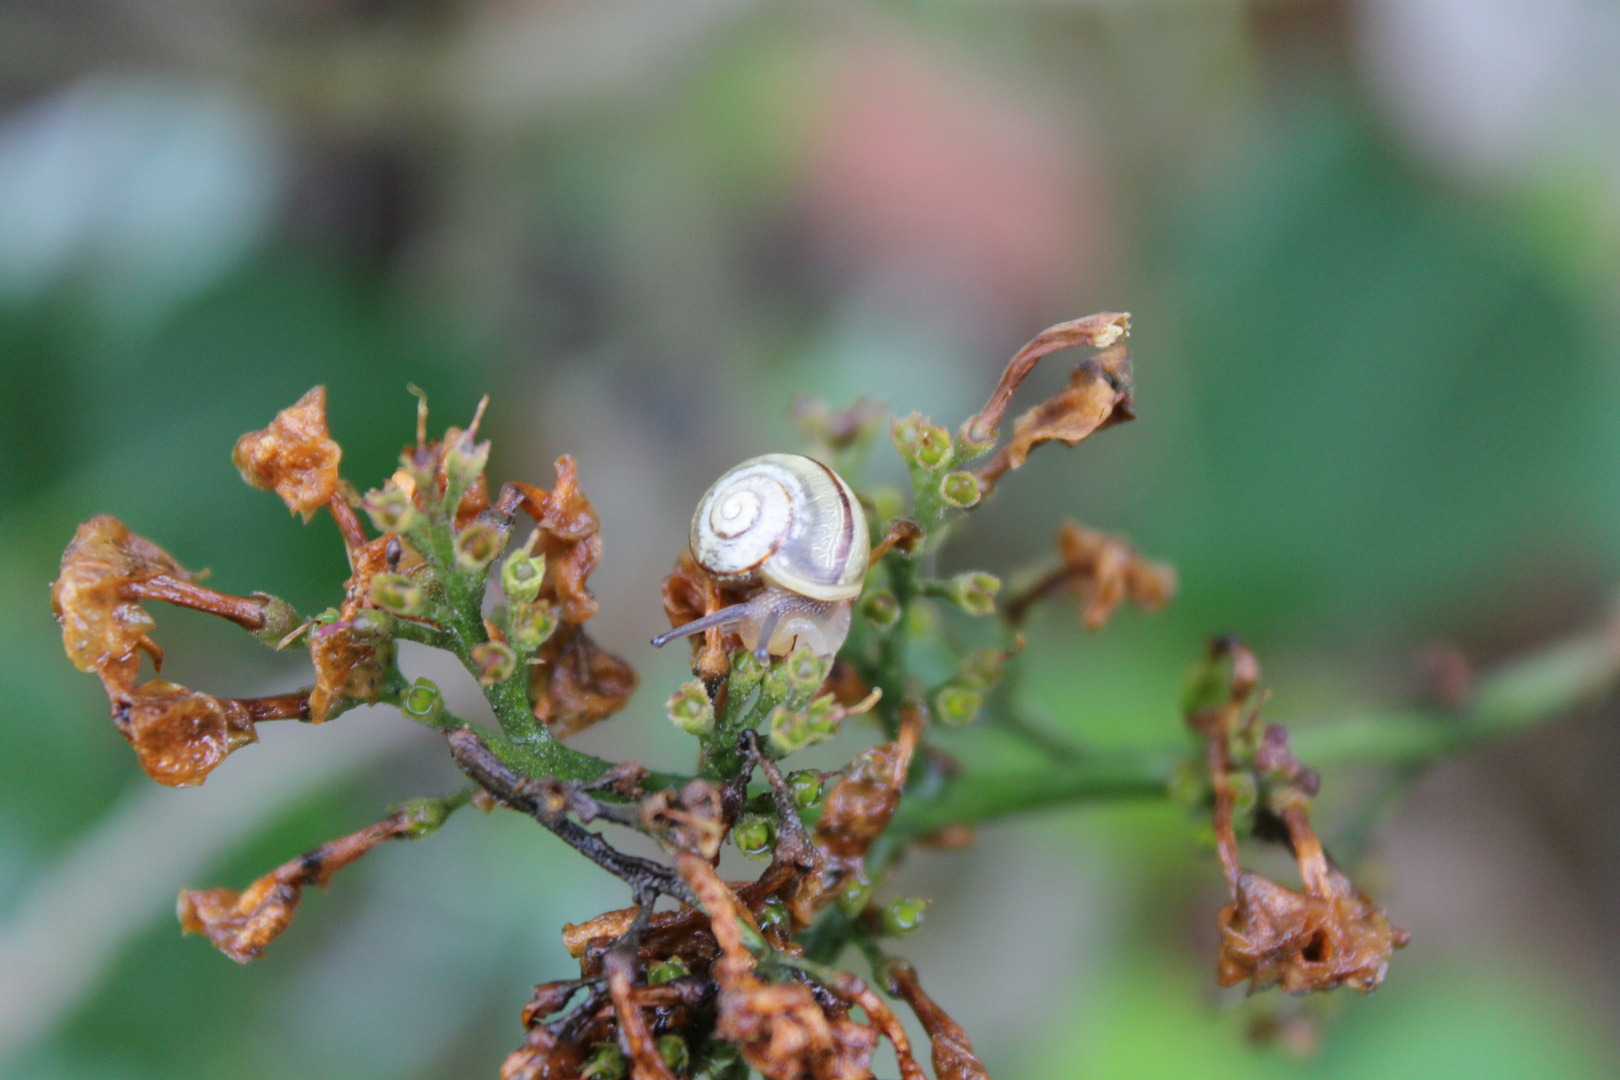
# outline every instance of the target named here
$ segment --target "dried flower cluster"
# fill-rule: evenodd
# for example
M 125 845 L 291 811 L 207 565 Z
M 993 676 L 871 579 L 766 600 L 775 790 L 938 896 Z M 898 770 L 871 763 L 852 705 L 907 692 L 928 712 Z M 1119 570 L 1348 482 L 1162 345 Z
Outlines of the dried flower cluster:
M 929 740 L 931 726 L 992 722 L 1004 703 L 996 694 L 1024 643 L 1018 626 L 1033 603 L 1063 593 L 1077 599 L 1084 624 L 1097 629 L 1125 599 L 1151 611 L 1174 594 L 1174 571 L 1140 557 L 1126 542 L 1067 523 L 1059 536 L 1060 566 L 1008 603 L 998 603 L 999 577 L 980 571 L 934 577 L 935 556 L 954 525 L 1042 443 L 1074 443 L 1134 415 L 1125 315 L 1104 313 L 1048 329 L 1015 356 L 985 407 L 952 432 L 917 414 L 891 421 L 889 435 L 911 477 L 911 505 L 863 494 L 873 554 L 847 641 L 834 657 L 802 647 L 762 660 L 721 628 L 692 638 L 694 678 L 667 699 L 668 718 L 698 742 L 694 773 L 658 773 L 574 751 L 562 739 L 623 709 L 638 684 L 633 669 L 592 641 L 584 626 L 599 608 L 588 586 L 603 553 L 597 518 L 570 457 L 559 458 L 551 490 L 508 482 L 491 499 L 479 419 L 429 440 L 425 398 L 396 473 L 362 497 L 339 474 L 342 452 L 328 432 L 320 387 L 238 442 L 233 457 L 247 483 L 272 491 L 305 520 L 324 506 L 341 530 L 352 571 L 338 605 L 306 619 L 267 593 L 237 598 L 206 589 L 164 552 L 107 516 L 86 521 L 68 548 L 52 595 L 70 660 L 103 679 L 117 724 L 155 780 L 197 784 L 266 719 L 329 721 L 357 703 L 381 702 L 443 732 L 449 753 L 473 786 L 444 798 L 414 800 L 378 823 L 292 860 L 242 891 L 184 891 L 180 922 L 241 963 L 258 957 L 290 924 L 304 885 L 321 884 L 383 840 L 426 837 L 466 803 L 522 813 L 627 885 L 631 905 L 562 931 L 579 974 L 539 985 L 522 1015 L 526 1038 L 501 1069 L 504 1080 L 730 1078 L 862 1080 L 881 1039 L 891 1042 L 905 1080 L 925 1076 L 883 992 L 908 1004 L 928 1034 L 938 1080 L 977 1080 L 987 1075 L 966 1034 L 922 988 L 911 964 L 889 954 L 889 940 L 917 929 L 926 900 L 882 896 L 886 874 L 910 843 L 971 843 L 973 815 L 936 814 L 929 827 L 898 827 L 907 801 L 952 789 L 961 767 Z M 1400 935 L 1327 861 L 1309 826 L 1305 803 L 1314 783 L 1271 729 L 1256 736 L 1247 652 L 1225 649 L 1237 669 L 1225 698 L 1188 714 L 1207 742 L 1215 821 L 1235 900 L 1223 915 L 1222 981 L 1279 982 L 1290 991 L 1376 984 Z M 226 700 L 139 675 L 143 656 L 160 665 L 147 600 L 184 605 L 237 623 L 278 649 L 303 642 L 314 666 L 310 688 L 270 699 Z M 1296 893 L 1241 871 L 1235 857 L 1238 777 L 1249 777 L 1263 809 L 1285 825 L 1301 864 L 1305 891 Z M 398 669 L 396 641 L 409 640 L 453 653 L 478 680 L 500 727 L 483 731 L 450 714 L 437 687 Z M 804 402 L 795 411 L 805 437 L 853 481 L 884 414 L 864 401 L 844 412 Z M 666 613 L 677 628 L 739 601 L 741 587 L 715 577 L 683 551 L 662 587 Z M 1017 388 L 1044 354 L 1084 344 L 1104 350 L 1080 362 L 1065 389 L 1022 415 L 999 451 L 997 429 Z M 779 760 L 857 728 L 875 733 L 841 770 L 783 772 Z M 656 840 L 664 859 L 628 854 L 588 827 L 602 822 Z M 754 880 L 724 882 L 715 869 L 725 843 L 767 864 Z M 962 615 L 986 647 L 964 648 L 942 631 L 949 609 Z M 835 966 L 852 945 L 873 962 L 873 984 Z M 921 647 L 955 658 L 949 672 L 909 659 Z

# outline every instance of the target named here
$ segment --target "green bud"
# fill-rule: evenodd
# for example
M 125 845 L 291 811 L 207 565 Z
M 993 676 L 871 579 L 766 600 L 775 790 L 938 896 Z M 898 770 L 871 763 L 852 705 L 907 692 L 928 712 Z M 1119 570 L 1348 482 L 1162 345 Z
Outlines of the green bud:
M 930 902 L 924 898 L 905 898 L 892 900 L 880 909 L 879 920 L 881 932 L 889 936 L 902 936 L 913 932 L 921 926 L 925 910 Z
M 889 630 L 897 623 L 901 610 L 898 600 L 892 592 L 886 589 L 872 591 L 862 602 L 862 610 L 866 617 L 880 630 Z
M 455 536 L 455 557 L 458 568 L 468 572 L 483 572 L 499 554 L 505 542 L 505 535 L 490 522 L 475 520 Z
M 767 719 L 768 738 L 775 757 L 782 758 L 805 748 L 811 741 L 811 733 L 806 719 L 802 713 L 777 705 Z
M 782 665 L 789 688 L 795 697 L 807 697 L 819 689 L 825 680 L 831 663 L 818 655 L 806 645 L 801 645 L 782 661 Z
M 1208 710 L 1224 707 L 1230 700 L 1229 682 L 1223 662 L 1217 659 L 1205 658 L 1196 663 L 1190 670 L 1182 693 L 1182 708 L 1184 715 L 1189 717 Z
M 443 798 L 419 798 L 409 801 L 396 809 L 405 814 L 408 824 L 404 837 L 411 840 L 422 839 L 434 833 L 450 816 L 450 807 Z
M 1200 764 L 1189 762 L 1182 762 L 1173 772 L 1168 785 L 1169 794 L 1174 801 L 1186 807 L 1193 808 L 1203 811 L 1210 795 L 1210 789 L 1204 767 Z
M 537 597 L 544 579 L 546 564 L 544 555 L 532 555 L 523 549 L 512 554 L 503 564 L 501 576 L 501 588 L 509 604 L 530 603 Z
M 871 882 L 862 875 L 856 875 L 851 877 L 836 901 L 841 911 L 847 916 L 853 918 L 858 916 L 871 901 L 873 889 Z
M 775 840 L 775 827 L 769 818 L 748 815 L 739 819 L 732 829 L 732 840 L 742 854 L 753 859 L 770 859 Z
M 948 684 L 936 694 L 934 702 L 937 717 L 941 723 L 947 726 L 961 726 L 973 722 L 983 702 L 982 694 L 975 690 L 962 686 Z
M 959 429 L 956 436 L 958 448 L 957 460 L 961 462 L 971 461 L 987 453 L 995 447 L 999 434 L 996 428 L 990 428 L 976 432 L 974 428 L 974 417 L 970 417 Z
M 766 697 L 779 701 L 789 697 L 792 689 L 788 676 L 787 665 L 785 659 L 778 661 L 773 658 L 766 669 L 761 684 L 762 692 Z
M 690 1061 L 689 1052 L 685 1040 L 677 1034 L 666 1034 L 657 1038 L 657 1048 L 665 1064 L 674 1072 L 678 1074 L 687 1071 Z
M 425 591 L 418 582 L 406 575 L 395 573 L 378 573 L 371 579 L 369 598 L 376 606 L 395 615 L 406 616 L 420 615 L 426 608 Z
M 517 660 L 513 650 L 508 644 L 493 641 L 479 644 L 470 651 L 470 657 L 480 685 L 489 686 L 502 682 L 512 677 L 515 672 Z
M 987 616 L 995 613 L 995 595 L 1001 585 L 1000 579 L 991 574 L 980 572 L 970 572 L 956 575 L 950 582 L 951 599 L 960 609 L 973 616 Z
M 949 430 L 938 425 L 924 424 L 918 428 L 918 439 L 915 451 L 915 459 L 918 464 L 930 469 L 938 468 L 950 459 L 952 452 L 952 442 Z
M 649 985 L 661 985 L 689 975 L 690 971 L 688 967 L 680 957 L 674 956 L 649 967 L 647 974 L 647 981 Z
M 964 655 L 958 665 L 957 683 L 982 692 L 996 685 L 1004 677 L 1008 651 L 992 648 L 971 651 Z
M 821 803 L 823 794 L 823 780 L 819 772 L 812 770 L 799 770 L 788 775 L 787 782 L 795 804 L 800 811 L 809 811 Z
M 445 717 L 445 704 L 441 693 L 436 684 L 426 678 L 418 678 L 406 691 L 401 700 L 401 711 L 409 718 L 434 726 L 441 726 Z
M 804 713 L 805 724 L 809 734 L 808 746 L 829 740 L 838 733 L 839 725 L 847 714 L 830 693 L 811 701 Z
M 288 602 L 265 593 L 254 593 L 252 597 L 261 601 L 261 611 L 264 621 L 260 629 L 253 632 L 255 637 L 273 647 L 279 647 L 281 642 L 303 624 L 304 620 Z
M 446 445 L 443 459 L 448 492 L 462 493 L 472 487 L 483 473 L 488 462 L 491 446 L 490 441 L 476 442 L 473 432 L 469 431 L 460 433 Z M 451 506 L 452 515 L 456 508 Z
M 538 603 L 518 603 L 509 608 L 507 616 L 509 639 L 514 648 L 526 653 L 532 653 L 539 649 L 556 630 L 557 620 L 550 606 Z
M 903 462 L 910 464 L 915 462 L 917 449 L 921 439 L 921 430 L 925 422 L 919 413 L 915 413 L 903 418 L 896 417 L 891 420 L 891 440 Z
M 412 529 L 419 523 L 420 513 L 411 499 L 400 486 L 391 480 L 381 488 L 368 491 L 361 503 L 378 532 L 391 533 L 404 533 Z
M 665 703 L 669 718 L 677 727 L 691 735 L 700 737 L 708 734 L 713 730 L 715 719 L 712 704 L 701 682 L 693 680 L 683 684 Z
M 946 503 L 958 509 L 967 509 L 973 507 L 980 501 L 981 493 L 979 482 L 973 474 L 963 471 L 947 473 L 940 483 L 940 495 Z
M 773 929 L 783 936 L 791 932 L 791 917 L 786 904 L 779 897 L 770 897 L 762 907 L 758 920 L 761 931 Z
M 605 1042 L 597 1044 L 594 1051 L 580 1072 L 581 1080 L 623 1080 L 628 1074 L 628 1064 L 622 1052 L 616 1043 Z
M 391 637 L 394 629 L 394 621 L 387 612 L 374 609 L 361 609 L 350 620 L 350 636 L 356 643 L 369 645 L 384 641 Z
M 731 658 L 729 682 L 729 692 L 744 697 L 760 685 L 766 674 L 767 669 L 754 656 L 752 651 L 744 649 L 735 653 Z
M 1247 772 L 1237 772 L 1228 775 L 1228 783 L 1233 796 L 1233 811 L 1235 816 L 1242 817 L 1254 811 L 1258 798 L 1257 787 L 1253 776 Z

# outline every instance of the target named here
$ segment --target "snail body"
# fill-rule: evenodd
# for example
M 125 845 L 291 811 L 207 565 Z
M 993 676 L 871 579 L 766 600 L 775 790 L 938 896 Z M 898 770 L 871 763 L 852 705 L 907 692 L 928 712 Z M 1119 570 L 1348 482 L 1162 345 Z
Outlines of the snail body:
M 717 627 L 735 630 L 756 656 L 783 655 L 802 643 L 822 655 L 833 655 L 848 634 L 853 603 L 861 592 L 869 560 L 870 540 L 866 518 L 853 491 L 834 471 L 811 458 L 793 454 L 767 454 L 740 463 L 718 478 L 698 504 L 688 538 L 694 559 L 724 586 L 756 590 L 747 599 L 658 636 L 653 645 Z

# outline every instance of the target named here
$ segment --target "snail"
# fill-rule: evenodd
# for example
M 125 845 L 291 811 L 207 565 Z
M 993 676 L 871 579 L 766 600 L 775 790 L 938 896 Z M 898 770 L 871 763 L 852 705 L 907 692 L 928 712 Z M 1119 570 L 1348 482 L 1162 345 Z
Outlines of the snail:
M 744 461 L 718 478 L 699 503 L 690 528 L 690 547 L 695 560 L 724 586 L 759 588 L 746 599 L 653 638 L 653 646 L 714 628 L 734 629 L 762 663 L 803 643 L 822 656 L 833 656 L 849 632 L 853 604 L 861 591 L 869 562 L 870 540 L 866 518 L 852 489 L 832 469 L 808 457 L 793 454 L 768 454 Z

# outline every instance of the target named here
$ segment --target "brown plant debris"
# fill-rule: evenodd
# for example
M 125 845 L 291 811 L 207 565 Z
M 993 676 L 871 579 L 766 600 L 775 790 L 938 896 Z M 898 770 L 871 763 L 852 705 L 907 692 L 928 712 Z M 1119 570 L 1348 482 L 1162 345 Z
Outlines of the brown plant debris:
M 1035 601 L 1064 590 L 1080 601 L 1082 622 L 1089 630 L 1099 630 L 1126 599 L 1146 611 L 1156 611 L 1169 603 L 1177 590 L 1177 578 L 1173 566 L 1144 559 L 1131 545 L 1115 537 L 1067 521 L 1059 528 L 1058 547 L 1062 565 L 1007 602 L 1004 613 L 1014 625 L 1021 622 Z
M 1392 927 L 1383 911 L 1330 862 L 1309 822 L 1309 800 L 1320 785 L 1316 772 L 1301 765 L 1289 749 L 1285 730 L 1274 725 L 1258 731 L 1259 667 L 1251 651 L 1233 638 L 1214 641 L 1204 681 L 1224 663 L 1228 669 L 1224 702 L 1213 692 L 1189 709 L 1188 724 L 1205 739 L 1214 796 L 1213 823 L 1217 846 L 1233 900 L 1218 916 L 1222 937 L 1217 963 L 1217 982 L 1224 987 L 1248 981 L 1252 992 L 1275 984 L 1295 995 L 1347 986 L 1364 993 L 1376 988 L 1385 976 L 1392 951 L 1408 943 L 1409 933 Z M 1290 889 L 1242 867 L 1236 838 L 1234 777 L 1245 773 L 1257 792 L 1260 806 L 1283 823 L 1301 875 L 1302 890 Z
M 975 1052 L 965 1031 L 922 988 L 914 968 L 906 961 L 890 961 L 883 970 L 891 993 L 904 999 L 912 1009 L 931 1040 L 931 1057 L 937 1080 L 990 1080 L 987 1071 Z
M 328 504 L 338 492 L 341 448 L 329 435 L 326 420 L 326 387 L 317 385 L 292 405 L 278 413 L 268 428 L 242 435 L 233 450 L 233 462 L 249 485 L 277 493 L 293 513 L 301 513 L 307 522 L 319 508 Z
M 181 891 L 178 903 L 178 913 L 184 932 L 204 935 L 223 953 L 242 964 L 261 957 L 265 948 L 289 927 L 306 885 L 325 886 L 334 874 L 386 840 L 409 836 L 419 823 L 408 810 L 402 810 L 356 833 L 327 842 L 259 879 L 243 892 L 223 888 Z

